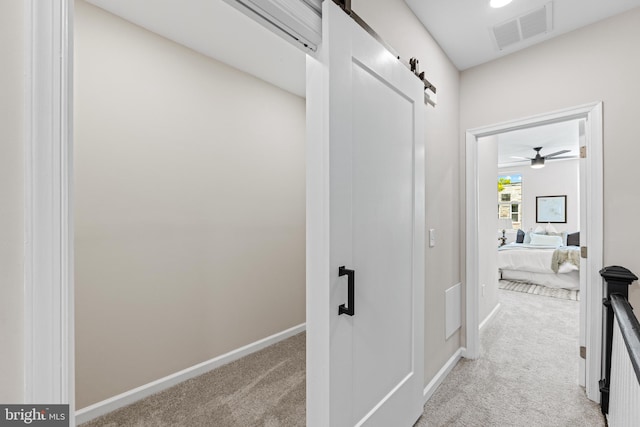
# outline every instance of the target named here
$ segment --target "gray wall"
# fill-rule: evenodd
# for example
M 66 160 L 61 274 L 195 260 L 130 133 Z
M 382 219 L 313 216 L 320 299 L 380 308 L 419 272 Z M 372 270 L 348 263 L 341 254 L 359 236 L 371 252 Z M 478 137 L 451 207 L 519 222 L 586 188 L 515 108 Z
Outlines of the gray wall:
M 24 31 L 23 2 L 19 0 L 2 0 L 0 4 L 0 57 L 3 61 L 0 70 L 0 319 L 0 403 L 23 403 L 23 205 L 23 121 L 24 95 L 23 74 L 24 70 L 23 47 Z
M 438 104 L 436 108 L 428 107 L 425 114 L 426 174 L 426 229 L 436 228 L 437 242 L 435 247 L 426 249 L 425 308 L 425 386 L 461 345 L 461 332 L 456 332 L 447 340 L 445 336 L 445 290 L 461 281 L 460 274 L 461 266 L 459 184 L 460 173 L 459 128 L 459 73 L 434 40 L 402 0 L 354 0 L 352 4 L 353 9 L 389 44 L 405 59 L 416 57 L 421 61 L 421 69 L 425 71 L 428 79 L 438 88 Z
M 575 31 L 492 62 L 466 70 L 461 75 L 461 131 L 472 128 L 524 117 L 596 101 L 604 101 L 604 264 L 625 266 L 640 274 L 640 260 L 635 249 L 640 233 L 635 227 L 640 216 L 640 199 L 634 174 L 640 154 L 637 125 L 640 109 L 637 97 L 640 92 L 640 56 L 637 51 L 640 38 L 640 7 L 626 13 Z M 636 282 L 631 289 L 631 303 L 636 306 L 640 305 L 640 287 Z
M 167 40 L 81 1 L 76 2 L 75 134 L 76 200 L 76 361 L 77 405 L 78 409 L 194 365 L 304 322 L 305 318 L 305 102 L 300 98 Z

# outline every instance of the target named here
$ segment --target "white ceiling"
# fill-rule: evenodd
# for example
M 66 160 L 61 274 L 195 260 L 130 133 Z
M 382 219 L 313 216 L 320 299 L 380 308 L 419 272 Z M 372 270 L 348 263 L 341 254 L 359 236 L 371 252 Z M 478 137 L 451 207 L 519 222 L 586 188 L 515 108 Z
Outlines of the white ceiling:
M 86 0 L 91 3 L 153 32 L 301 96 L 305 96 L 305 53 L 290 43 L 257 24 L 222 0 L 114 0 Z M 619 13 L 640 5 L 640 0 L 553 0 L 553 31 L 498 51 L 490 34 L 490 27 L 546 4 L 551 0 L 516 0 L 502 9 L 491 9 L 488 5 L 489 0 L 405 0 L 458 68 L 463 69 L 488 61 L 577 28 Z
M 458 69 L 463 70 L 514 52 L 557 36 L 606 18 L 640 6 L 640 0 L 553 0 L 552 31 L 532 38 L 524 42 L 507 47 L 502 51 L 498 50 L 492 38 L 490 28 L 541 7 L 551 0 L 514 0 L 508 5 L 499 9 L 494 9 L 489 6 L 489 0 L 405 0 Z
M 299 96 L 305 96 L 305 53 L 291 44 L 255 22 L 221 0 L 86 0 L 89 2 L 146 29 L 264 80 Z
M 534 147 L 544 147 L 540 152 L 542 156 L 566 149 L 572 151 L 561 156 L 570 156 L 579 157 L 579 133 L 578 126 L 579 120 L 572 120 L 574 121 L 563 122 L 540 126 L 498 134 L 498 163 L 499 167 L 503 167 L 519 165 L 526 165 L 528 161 L 521 161 L 517 159 L 513 159 L 512 156 L 533 158 L 535 155 Z M 552 160 L 555 162 L 563 160 Z
M 152 4 L 147 0 L 85 0 L 146 29 L 264 80 L 300 96 L 305 96 L 305 52 L 264 28 L 221 0 L 154 0 Z M 549 2 L 549 0 L 516 0 L 502 9 L 491 9 L 486 0 L 405 0 L 418 16 L 454 62 L 458 68 L 463 69 L 490 60 L 579 27 L 640 5 L 640 0 L 555 0 L 553 8 L 555 30 L 549 34 L 499 53 L 490 35 L 489 27 Z M 578 155 L 578 132 L 577 120 L 499 134 L 499 166 L 520 165 L 512 156 L 534 157 L 533 147 L 543 146 L 542 155 L 565 149 L 573 150 L 566 155 Z

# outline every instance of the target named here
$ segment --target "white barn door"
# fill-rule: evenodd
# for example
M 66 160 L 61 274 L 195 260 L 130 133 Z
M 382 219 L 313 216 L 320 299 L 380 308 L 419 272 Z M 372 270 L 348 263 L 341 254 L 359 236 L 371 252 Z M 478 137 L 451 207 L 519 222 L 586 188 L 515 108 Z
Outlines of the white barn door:
M 421 414 L 424 379 L 424 164 L 423 128 L 424 98 L 423 83 L 368 33 L 330 0 L 323 3 L 323 40 L 316 55 L 307 59 L 307 426 L 411 426 Z

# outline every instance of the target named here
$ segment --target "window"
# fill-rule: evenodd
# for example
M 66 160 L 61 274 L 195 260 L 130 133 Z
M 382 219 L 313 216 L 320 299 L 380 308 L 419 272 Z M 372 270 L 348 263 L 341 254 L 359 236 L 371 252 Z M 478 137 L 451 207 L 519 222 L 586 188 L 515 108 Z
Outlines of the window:
M 498 176 L 498 218 L 510 218 L 512 221 L 514 230 L 522 227 L 522 210 L 521 206 L 522 202 L 522 177 L 518 174 L 513 174 L 511 175 L 504 175 Z

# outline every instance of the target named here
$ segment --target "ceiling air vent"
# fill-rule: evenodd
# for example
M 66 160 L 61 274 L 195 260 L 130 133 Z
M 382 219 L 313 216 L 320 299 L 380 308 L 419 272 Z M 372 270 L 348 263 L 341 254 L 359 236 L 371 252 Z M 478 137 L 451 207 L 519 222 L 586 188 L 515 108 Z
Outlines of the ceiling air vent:
M 552 3 L 550 2 L 539 9 L 534 10 L 513 19 L 494 26 L 491 30 L 494 39 L 499 50 L 502 50 L 509 46 L 519 43 L 536 36 L 549 33 L 552 29 Z
M 517 20 L 514 20 L 498 25 L 493 28 L 493 33 L 499 49 L 501 50 L 510 45 L 521 41 L 519 26 Z

